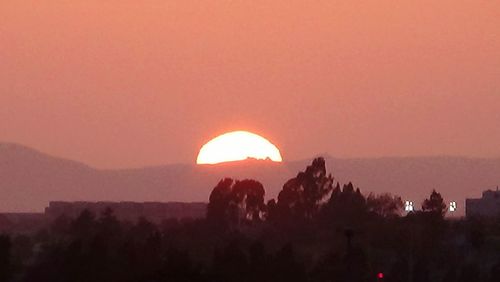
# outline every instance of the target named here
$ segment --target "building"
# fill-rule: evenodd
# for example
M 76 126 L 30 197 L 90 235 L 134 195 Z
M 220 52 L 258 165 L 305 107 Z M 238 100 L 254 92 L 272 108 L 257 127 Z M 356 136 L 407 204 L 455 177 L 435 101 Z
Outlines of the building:
M 135 222 L 140 218 L 144 218 L 154 223 L 160 224 L 162 221 L 172 219 L 197 219 L 206 217 L 207 203 L 158 202 L 88 202 L 80 201 L 74 202 L 52 201 L 45 209 L 44 213 L 0 213 L 0 233 L 31 233 L 48 226 L 57 218 L 64 215 L 70 218 L 75 218 L 81 214 L 83 210 L 88 210 L 97 216 L 99 216 L 109 208 L 119 220 Z
M 466 217 L 474 217 L 478 216 L 483 217 L 493 217 L 500 216 L 500 192 L 497 186 L 496 192 L 495 190 L 487 190 L 482 193 L 482 198 L 478 199 L 466 199 Z
M 77 217 L 83 210 L 88 210 L 98 216 L 103 213 L 107 208 L 111 209 L 114 215 L 120 220 L 136 221 L 138 218 L 143 217 L 155 223 L 160 223 L 164 220 L 169 219 L 181 219 L 188 218 L 195 219 L 205 217 L 206 213 L 207 204 L 203 203 L 159 202 L 77 202 L 67 202 L 55 201 L 49 203 L 49 206 L 45 208 L 45 215 L 53 219 L 59 216 L 64 215 L 70 217 Z

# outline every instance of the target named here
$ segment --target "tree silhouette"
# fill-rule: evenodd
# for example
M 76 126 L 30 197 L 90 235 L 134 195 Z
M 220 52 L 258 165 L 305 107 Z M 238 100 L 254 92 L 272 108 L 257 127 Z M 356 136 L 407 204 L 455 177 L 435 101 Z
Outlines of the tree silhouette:
M 338 183 L 335 187 L 327 204 L 324 209 L 324 215 L 329 222 L 335 221 L 336 222 L 356 222 L 365 219 L 368 211 L 367 207 L 366 200 L 358 188 L 355 191 L 353 184 L 349 183 L 343 186 L 342 191 Z
M 227 225 L 229 207 L 231 203 L 233 179 L 229 178 L 225 178 L 220 181 L 212 191 L 209 197 L 209 202 L 207 208 L 207 219 L 215 224 L 222 225 Z
M 440 193 L 436 192 L 436 190 L 433 190 L 429 198 L 424 200 L 423 204 L 422 205 L 422 209 L 423 211 L 436 216 L 440 218 L 443 218 L 446 212 L 446 205 Z
M 373 213 L 384 218 L 392 218 L 400 216 L 404 205 L 401 197 L 397 196 L 393 196 L 390 194 L 386 193 L 379 195 L 375 195 L 370 193 L 366 200 L 368 210 Z
M 246 223 L 260 221 L 265 210 L 264 198 L 265 192 L 263 185 L 257 181 L 248 179 L 240 181 L 235 181 L 230 178 L 225 178 L 219 182 L 217 186 L 213 190 L 210 195 L 207 211 L 207 219 L 213 223 L 220 224 L 221 226 L 234 225 L 239 225 L 244 222 Z
M 264 199 L 265 191 L 263 186 L 260 182 L 253 180 L 246 179 L 241 181 L 236 181 L 232 189 L 232 199 L 238 206 L 242 214 L 241 218 L 245 220 L 254 221 L 258 221 L 262 219 L 261 214 L 265 208 Z
M 72 221 L 69 228 L 69 232 L 76 237 L 84 239 L 88 239 L 95 233 L 96 229 L 96 223 L 95 214 L 85 208 L 76 219 Z
M 332 190 L 333 178 L 331 175 L 326 175 L 326 169 L 325 160 L 321 157 L 313 160 L 312 164 L 308 166 L 304 172 L 299 172 L 297 176 L 287 181 L 284 185 L 282 190 L 278 196 L 277 208 L 281 210 L 280 214 L 298 219 L 311 219 L 316 215 L 323 200 Z
M 110 239 L 112 239 L 121 234 L 121 225 L 119 221 L 114 214 L 112 209 L 110 208 L 106 208 L 102 213 L 100 217 L 97 222 L 98 228 L 100 235 Z
M 365 196 L 351 183 L 341 186 L 338 182 L 333 189 L 333 178 L 326 175 L 324 160 L 319 158 L 284 185 L 277 201 L 271 200 L 264 204 L 265 188 L 255 180 L 222 179 L 211 192 L 206 218 L 193 220 L 168 220 L 159 225 L 142 218 L 132 222 L 118 220 L 110 209 L 106 209 L 96 217 L 91 211 L 84 211 L 75 218 L 62 216 L 53 220 L 42 235 L 21 233 L 0 236 L 0 281 L 39 282 L 89 282 L 150 282 L 157 281 L 200 282 L 205 281 L 234 282 L 309 281 L 313 282 L 342 281 L 376 281 L 378 272 L 384 272 L 384 281 L 411 281 L 416 282 L 439 281 L 500 281 L 500 266 L 498 242 L 500 231 L 497 219 L 463 219 L 445 220 L 443 216 L 446 207 L 440 194 L 434 191 L 423 205 L 423 211 L 413 212 L 404 217 L 399 217 L 402 207 L 401 198 L 387 194 Z M 209 232 L 225 226 L 231 227 L 223 232 Z M 253 222 L 241 228 L 232 227 Z M 277 222 L 287 222 L 276 227 Z

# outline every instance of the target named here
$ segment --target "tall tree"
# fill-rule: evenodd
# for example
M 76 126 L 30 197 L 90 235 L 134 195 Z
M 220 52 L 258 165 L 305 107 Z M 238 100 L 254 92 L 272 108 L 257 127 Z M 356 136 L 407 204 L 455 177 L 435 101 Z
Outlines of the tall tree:
M 228 212 L 231 201 L 232 192 L 232 188 L 234 181 L 230 178 L 225 178 L 220 181 L 214 188 L 211 193 L 209 198 L 209 202 L 207 208 L 207 219 L 212 222 L 218 224 L 227 224 Z
M 329 200 L 324 209 L 324 215 L 329 222 L 335 221 L 336 222 L 351 222 L 364 219 L 367 214 L 367 206 L 365 197 L 360 192 L 359 188 L 355 189 L 354 186 L 351 182 L 344 185 L 341 191 L 340 186 L 338 183 L 333 191 Z
M 331 192 L 333 183 L 333 176 L 326 174 L 326 169 L 325 160 L 321 157 L 313 160 L 312 164 L 308 166 L 304 172 L 299 172 L 297 176 L 287 181 L 278 196 L 277 208 L 283 210 L 282 214 L 286 214 L 295 218 L 310 219 L 319 211 L 319 207 L 327 195 Z
M 257 221 L 262 218 L 262 212 L 265 208 L 264 200 L 265 192 L 263 185 L 259 182 L 251 179 L 245 179 L 247 180 L 237 181 L 234 185 L 232 191 L 233 196 L 232 199 L 238 206 L 241 214 L 240 217 L 244 220 Z
M 240 181 L 235 181 L 229 178 L 227 178 L 220 181 L 218 184 L 213 190 L 210 196 L 207 213 L 207 218 L 220 224 L 238 224 L 242 222 L 249 222 L 260 221 L 265 208 L 264 200 L 265 190 L 262 184 L 257 181 L 248 179 Z
M 436 192 L 436 190 L 433 190 L 429 198 L 424 200 L 423 204 L 422 205 L 422 209 L 423 211 L 436 216 L 437 216 L 443 219 L 446 212 L 447 207 L 440 193 Z

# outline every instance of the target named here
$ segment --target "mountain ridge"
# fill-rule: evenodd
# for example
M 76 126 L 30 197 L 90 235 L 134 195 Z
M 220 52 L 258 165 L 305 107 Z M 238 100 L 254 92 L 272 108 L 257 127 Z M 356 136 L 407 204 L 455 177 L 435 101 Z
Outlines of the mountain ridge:
M 275 198 L 285 182 L 307 166 L 312 160 L 287 161 L 280 163 L 252 160 L 214 165 L 174 164 L 121 169 L 98 169 L 81 162 L 55 157 L 16 143 L 0 143 L 0 212 L 29 212 L 42 211 L 49 201 L 169 201 L 193 202 L 207 201 L 211 190 L 221 178 L 230 177 L 238 179 L 253 178 L 263 183 L 266 189 L 266 199 Z M 358 158 L 337 158 L 326 156 L 328 171 L 341 183 L 352 182 L 366 194 L 370 192 L 378 193 L 389 192 L 418 203 L 434 189 L 442 193 L 445 199 L 459 202 L 459 211 L 463 214 L 463 203 L 466 197 L 479 197 L 483 190 L 496 187 L 500 182 L 500 158 L 482 158 L 451 156 L 404 157 Z

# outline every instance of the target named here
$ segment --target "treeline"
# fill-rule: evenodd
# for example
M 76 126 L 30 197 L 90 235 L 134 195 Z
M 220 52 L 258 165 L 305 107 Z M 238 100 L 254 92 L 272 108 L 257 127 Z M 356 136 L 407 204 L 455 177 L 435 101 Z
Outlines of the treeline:
M 327 174 L 324 158 L 317 158 L 308 166 L 304 172 L 299 172 L 297 176 L 287 181 L 284 185 L 276 200 L 273 199 L 264 204 L 265 189 L 260 182 L 253 180 L 236 181 L 229 178 L 221 180 L 210 195 L 208 208 L 207 219 L 212 222 L 221 226 L 232 228 L 259 223 L 266 221 L 278 225 L 299 226 L 304 223 L 318 221 L 328 225 L 335 224 L 357 223 L 370 219 L 379 218 L 394 218 L 400 216 L 403 208 L 403 203 L 400 197 L 388 194 L 376 195 L 370 194 L 366 199 L 359 189 L 355 189 L 352 183 L 348 183 L 341 188 L 339 182 L 334 187 L 334 179 L 331 174 Z M 432 193 L 438 196 L 437 202 L 430 202 L 424 207 L 424 211 L 435 213 L 439 217 L 443 216 L 446 208 L 441 197 L 437 192 Z
M 332 281 L 411 281 L 416 282 L 439 281 L 500 281 L 500 221 L 491 219 L 449 220 L 444 219 L 446 207 L 440 194 L 434 190 L 424 202 L 421 211 L 402 214 L 403 203 L 399 197 L 388 194 L 365 196 L 351 183 L 340 186 L 326 170 L 325 161 L 318 157 L 302 172 L 285 183 L 276 200 L 265 201 L 265 189 L 258 181 L 222 179 L 210 193 L 206 220 L 169 220 L 157 225 L 143 219 L 133 222 L 119 221 L 109 209 L 97 216 L 86 210 L 76 218 L 59 217 L 47 228 L 35 234 L 21 235 L 1 235 L 0 240 L 0 281 L 118 281 L 190 281 L 238 282 L 269 281 L 309 281 L 313 282 Z

